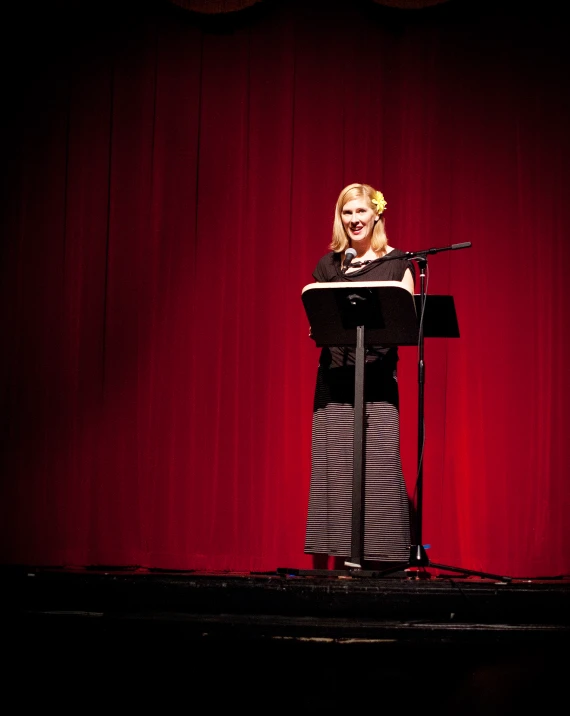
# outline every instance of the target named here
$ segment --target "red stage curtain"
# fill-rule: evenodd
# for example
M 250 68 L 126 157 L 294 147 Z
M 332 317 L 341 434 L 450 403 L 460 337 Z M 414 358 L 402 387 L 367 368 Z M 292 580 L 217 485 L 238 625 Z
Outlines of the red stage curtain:
M 36 565 L 98 565 L 245 571 L 312 566 L 303 549 L 309 477 L 312 397 L 318 351 L 310 340 L 300 294 L 330 239 L 334 203 L 342 186 L 353 181 L 370 182 L 384 192 L 388 203 L 387 230 L 391 244 L 410 251 L 472 241 L 471 249 L 433 254 L 428 261 L 428 293 L 453 295 L 460 324 L 460 339 L 426 339 L 425 452 L 423 475 L 423 541 L 433 562 L 514 576 L 570 574 L 567 471 L 569 310 L 564 286 L 570 251 L 565 229 L 570 160 L 567 38 L 558 16 L 500 12 L 501 3 L 448 3 L 409 14 L 369 3 L 317 2 L 260 2 L 249 12 L 206 18 L 163 3 L 93 5 L 87 22 L 71 2 L 10 16 L 11 45 L 3 46 L 4 90 L 1 226 L 2 440 L 0 499 L 0 562 Z M 409 492 L 414 495 L 417 460 L 417 356 L 414 347 L 401 348 L 402 450 Z

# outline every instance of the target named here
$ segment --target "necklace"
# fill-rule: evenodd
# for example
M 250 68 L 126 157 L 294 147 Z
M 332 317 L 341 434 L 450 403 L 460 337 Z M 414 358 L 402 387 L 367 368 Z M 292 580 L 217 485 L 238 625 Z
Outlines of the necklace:
M 351 262 L 350 267 L 353 268 L 358 268 L 366 265 L 372 262 L 372 260 L 365 260 L 363 261 Z

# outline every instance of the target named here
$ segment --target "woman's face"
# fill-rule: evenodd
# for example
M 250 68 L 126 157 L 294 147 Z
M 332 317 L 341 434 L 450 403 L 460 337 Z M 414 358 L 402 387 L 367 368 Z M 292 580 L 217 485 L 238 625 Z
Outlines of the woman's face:
M 341 218 L 345 229 L 352 245 L 362 241 L 371 237 L 378 215 L 375 210 L 371 207 L 366 197 L 361 197 L 347 202 L 343 207 L 341 211 Z

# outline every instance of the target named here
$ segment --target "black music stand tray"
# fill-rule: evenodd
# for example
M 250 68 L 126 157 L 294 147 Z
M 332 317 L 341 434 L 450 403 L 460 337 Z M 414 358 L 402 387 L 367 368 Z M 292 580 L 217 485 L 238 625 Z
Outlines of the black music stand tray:
M 363 492 L 363 454 L 365 405 L 364 396 L 365 350 L 367 346 L 378 346 L 417 345 L 419 329 L 414 296 L 399 282 L 392 281 L 376 282 L 330 283 L 312 283 L 303 288 L 302 299 L 316 346 L 356 346 L 355 368 L 354 419 L 354 444 L 353 467 L 351 557 L 344 564 L 352 568 L 348 572 L 356 577 L 375 576 L 379 572 L 361 569 L 363 553 L 363 523 L 362 514 Z M 277 572 L 296 575 L 310 575 L 337 576 L 347 574 L 346 570 L 311 569 L 307 570 L 279 568 Z

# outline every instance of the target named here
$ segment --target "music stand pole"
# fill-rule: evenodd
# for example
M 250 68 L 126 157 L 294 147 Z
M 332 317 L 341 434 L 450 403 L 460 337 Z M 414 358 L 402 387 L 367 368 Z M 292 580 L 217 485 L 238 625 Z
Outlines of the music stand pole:
M 364 430 L 365 410 L 364 391 L 365 369 L 365 356 L 364 325 L 357 325 L 356 332 L 355 379 L 354 404 L 353 473 L 352 496 L 352 521 L 351 544 L 351 558 L 344 562 L 345 566 L 360 569 L 363 556 L 363 539 L 364 535 L 362 511 L 363 505 L 364 471 Z

